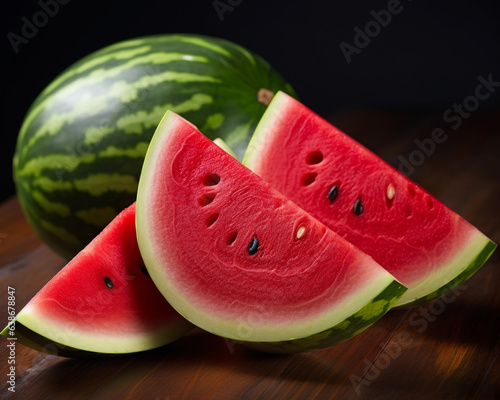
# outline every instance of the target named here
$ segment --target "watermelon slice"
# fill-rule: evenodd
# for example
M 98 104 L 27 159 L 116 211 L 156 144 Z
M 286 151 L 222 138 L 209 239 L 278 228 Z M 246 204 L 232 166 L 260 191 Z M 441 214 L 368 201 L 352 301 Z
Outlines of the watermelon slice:
M 296 352 L 331 346 L 360 332 L 384 315 L 406 289 L 372 259 L 306 213 L 204 136 L 191 124 L 173 112 L 167 112 L 159 126 L 148 149 L 138 188 L 136 223 L 140 250 L 155 284 L 174 308 L 195 325 L 214 334 L 241 342 L 264 351 L 280 353 Z
M 280 91 L 273 99 L 254 133 L 243 162 L 247 166 L 298 205 L 371 256 L 409 289 L 396 304 L 403 305 L 438 297 L 467 279 L 481 267 L 497 246 L 469 223 L 408 178 L 361 145 L 340 131 L 299 102 Z
M 18 314 L 15 320 L 0 333 L 9 338 L 16 337 L 19 342 L 36 350 L 67 357 L 82 357 L 129 353 L 155 348 L 173 341 L 188 332 L 193 326 L 183 318 L 167 303 L 150 278 L 140 255 L 136 239 L 135 203 L 122 212 L 90 243 L 43 287 Z

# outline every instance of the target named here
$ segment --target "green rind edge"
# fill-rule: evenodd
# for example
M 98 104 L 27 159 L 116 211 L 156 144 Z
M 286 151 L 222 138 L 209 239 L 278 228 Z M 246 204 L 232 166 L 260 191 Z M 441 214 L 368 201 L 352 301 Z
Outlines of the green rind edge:
M 366 329 L 388 312 L 407 289 L 407 288 L 397 281 L 394 280 L 377 296 L 351 316 L 333 327 L 321 332 L 308 337 L 284 341 L 274 342 L 261 342 L 233 341 L 251 349 L 267 353 L 284 354 L 290 354 L 328 348 L 345 341 L 357 335 Z
M 434 291 L 413 301 L 393 306 L 396 308 L 408 308 L 441 297 L 452 290 L 452 289 L 468 280 L 483 266 L 493 253 L 497 247 L 497 244 L 490 240 L 489 240 L 483 248 L 469 265 L 458 275 L 446 284 Z
M 51 340 L 39 334 L 28 328 L 18 321 L 14 321 L 15 325 L 15 336 L 10 335 L 10 329 L 11 323 L 4 328 L 0 334 L 2 335 L 11 341 L 15 337 L 17 342 L 32 349 L 52 355 L 71 358 L 101 358 L 122 355 L 122 353 L 103 353 L 82 350 L 65 345 Z

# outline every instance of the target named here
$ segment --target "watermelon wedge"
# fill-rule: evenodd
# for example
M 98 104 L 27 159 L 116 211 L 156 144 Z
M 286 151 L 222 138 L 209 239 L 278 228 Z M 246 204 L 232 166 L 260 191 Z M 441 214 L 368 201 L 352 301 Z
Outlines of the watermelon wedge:
M 406 289 L 370 257 L 363 253 L 291 202 L 235 159 L 204 136 L 191 124 L 170 110 L 160 123 L 147 152 L 138 188 L 136 223 L 139 248 L 153 280 L 170 304 L 189 321 L 207 331 L 261 350 L 277 353 L 297 352 L 330 346 L 359 333 L 385 314 Z
M 15 320 L 0 333 L 9 338 L 16 337 L 18 342 L 37 350 L 66 357 L 86 357 L 130 353 L 155 348 L 173 341 L 188 332 L 193 326 L 183 318 L 167 303 L 150 278 L 140 255 L 136 239 L 135 203 L 122 212 L 90 243 L 43 287 L 18 314 Z
M 372 257 L 408 288 L 396 305 L 407 305 L 437 297 L 466 280 L 482 266 L 497 246 L 478 230 L 415 183 L 367 149 L 340 131 L 299 102 L 280 91 L 273 99 L 254 133 L 244 158 L 244 164 L 282 193 L 326 225 Z

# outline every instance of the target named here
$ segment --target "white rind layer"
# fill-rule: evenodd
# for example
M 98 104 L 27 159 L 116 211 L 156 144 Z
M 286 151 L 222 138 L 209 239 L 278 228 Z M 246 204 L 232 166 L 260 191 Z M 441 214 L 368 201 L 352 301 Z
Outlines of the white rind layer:
M 476 258 L 485 248 L 492 241 L 479 231 L 474 229 L 475 231 L 467 245 L 460 253 L 456 255 L 445 264 L 438 268 L 430 275 L 416 283 L 413 283 L 398 301 L 396 302 L 395 307 L 406 305 L 427 297 L 442 288 L 446 286 L 456 278 L 470 268 Z
M 46 317 L 41 315 L 32 304 L 28 304 L 18 315 L 15 321 L 23 325 L 32 331 L 54 342 L 80 350 L 99 353 L 116 354 L 143 351 L 153 349 L 173 341 L 179 337 L 186 333 L 186 322 L 179 318 L 156 332 L 133 332 L 129 333 L 121 331 L 116 332 L 110 331 L 105 334 L 96 332 L 92 330 L 86 331 L 81 331 L 76 328 L 72 328 L 70 323 L 51 321 Z

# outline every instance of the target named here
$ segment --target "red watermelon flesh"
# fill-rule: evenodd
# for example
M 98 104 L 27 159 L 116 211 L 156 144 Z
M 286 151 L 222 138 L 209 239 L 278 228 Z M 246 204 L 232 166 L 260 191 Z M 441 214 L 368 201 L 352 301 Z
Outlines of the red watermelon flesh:
M 249 145 L 243 163 L 287 197 L 372 257 L 406 286 L 408 290 L 399 301 L 398 305 L 436 297 L 468 278 L 482 265 L 493 251 L 496 245 L 474 227 L 422 188 L 367 149 L 323 119 L 299 102 L 280 92 L 275 96 L 259 124 Z
M 81 356 L 128 353 L 154 348 L 168 343 L 185 334 L 192 326 L 171 307 L 156 288 L 145 267 L 138 248 L 135 226 L 135 203 L 118 215 L 99 235 L 44 286 L 18 314 L 15 321 L 15 333 L 19 342 L 39 350 L 63 356 Z M 2 333 L 7 337 L 10 331 L 8 326 Z
M 203 329 L 221 336 L 253 343 L 266 342 L 266 351 L 279 352 L 301 351 L 331 345 L 358 333 L 383 315 L 406 289 L 372 259 L 306 213 L 205 137 L 192 125 L 174 113 L 168 112 L 160 124 L 148 149 L 139 184 L 137 202 L 137 227 L 139 246 L 152 278 L 172 306 L 187 319 Z

